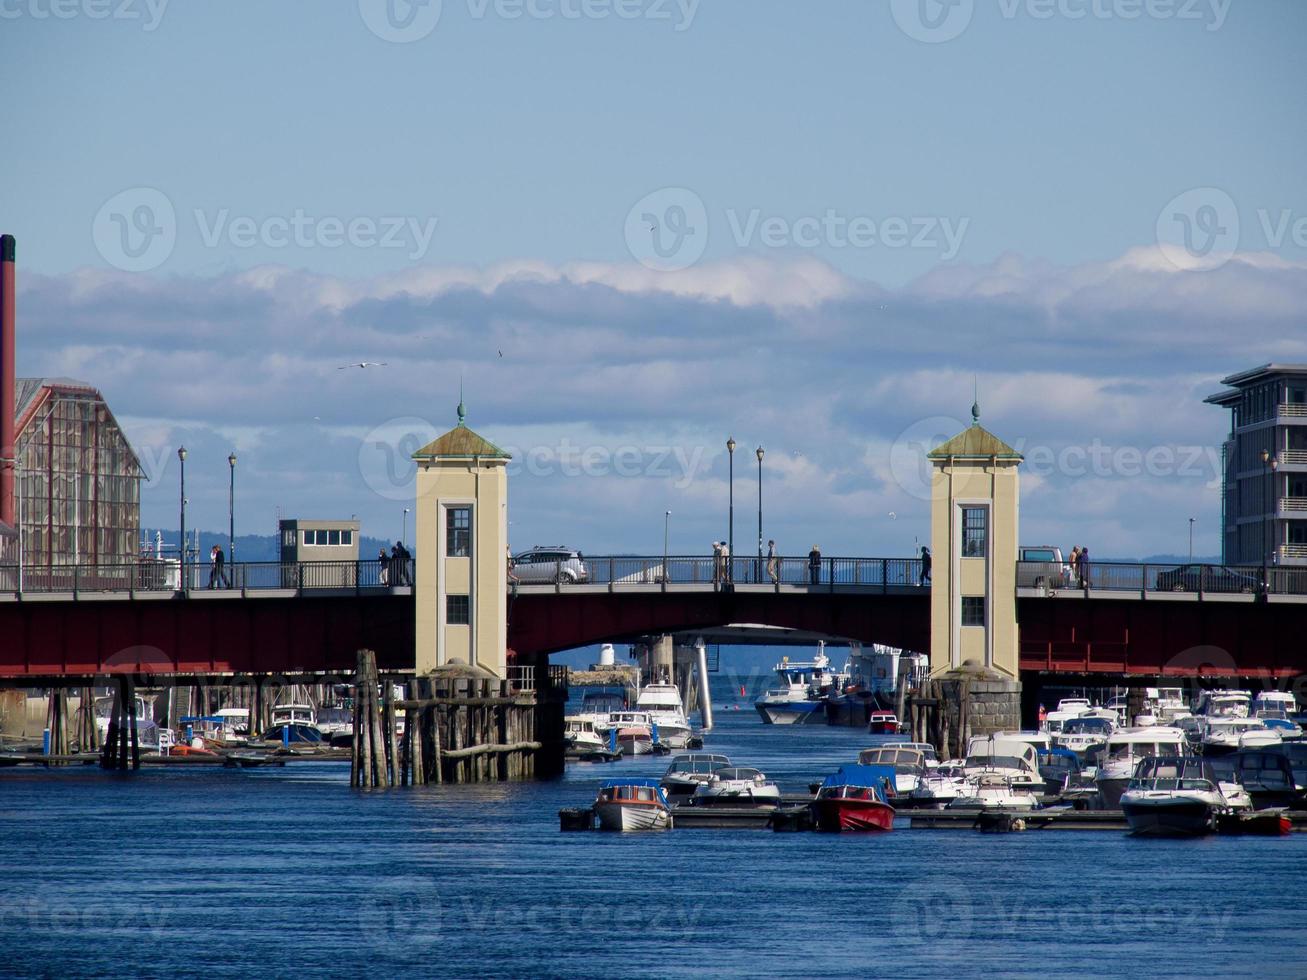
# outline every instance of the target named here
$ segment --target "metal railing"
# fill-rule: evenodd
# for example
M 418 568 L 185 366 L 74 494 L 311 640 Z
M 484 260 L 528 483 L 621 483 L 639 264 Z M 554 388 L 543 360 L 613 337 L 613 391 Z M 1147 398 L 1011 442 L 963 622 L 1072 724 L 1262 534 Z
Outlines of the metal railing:
M 1283 450 L 1278 453 L 1279 461 L 1283 464 L 1303 465 L 1307 463 L 1307 451 L 1303 450 Z
M 726 561 L 700 556 L 641 557 L 637 556 L 606 556 L 517 565 L 510 570 L 510 582 L 525 586 L 551 584 L 561 589 L 578 585 L 600 585 L 615 589 L 634 586 L 699 585 L 720 588 L 731 585 L 798 586 L 818 587 L 857 586 L 874 588 L 915 587 L 922 583 L 920 559 L 901 558 L 819 558 L 814 562 L 807 557 L 734 557 Z
M 225 564 L 220 575 L 211 564 L 187 564 L 185 572 L 185 591 L 228 590 L 244 592 L 338 590 L 382 590 L 397 585 L 412 585 L 414 563 L 381 563 L 375 560 L 287 563 L 279 562 Z M 136 563 L 24 566 L 20 580 L 17 565 L 0 565 L 0 592 L 41 594 L 60 593 L 118 593 L 123 594 L 180 592 L 180 570 L 177 564 L 149 560 Z
M 1282 417 L 1289 417 L 1293 418 L 1302 417 L 1307 417 L 1307 404 L 1295 403 L 1280 403 L 1278 406 L 1278 414 Z
M 1018 562 L 1017 583 L 1020 588 L 1039 588 L 1051 593 L 1064 590 L 1102 590 L 1140 593 L 1249 594 L 1307 595 L 1307 567 L 1299 568 L 1271 565 L 1264 569 L 1258 565 L 1219 565 L 1195 563 L 1129 563 L 1092 561 L 1079 572 L 1066 565 L 1059 566 L 1049 562 Z

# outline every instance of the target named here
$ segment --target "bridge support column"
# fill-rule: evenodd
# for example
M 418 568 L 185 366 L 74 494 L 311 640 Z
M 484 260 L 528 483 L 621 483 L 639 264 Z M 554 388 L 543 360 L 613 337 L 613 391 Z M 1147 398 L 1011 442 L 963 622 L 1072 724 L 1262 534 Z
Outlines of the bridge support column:
M 140 765 L 136 703 L 134 687 L 128 677 L 121 676 L 116 679 L 116 685 L 107 736 L 102 750 L 100 764 L 102 768 L 122 771 L 139 769 Z

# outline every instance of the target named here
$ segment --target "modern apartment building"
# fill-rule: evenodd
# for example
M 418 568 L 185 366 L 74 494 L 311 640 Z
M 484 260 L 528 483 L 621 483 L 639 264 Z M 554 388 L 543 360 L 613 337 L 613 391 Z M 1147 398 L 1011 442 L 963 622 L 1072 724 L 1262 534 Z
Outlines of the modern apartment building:
M 1222 378 L 1227 389 L 1204 399 L 1208 403 L 1231 409 L 1231 432 L 1223 448 L 1224 476 L 1222 530 L 1223 559 L 1227 564 L 1307 566 L 1307 364 L 1283 364 L 1271 363 Z

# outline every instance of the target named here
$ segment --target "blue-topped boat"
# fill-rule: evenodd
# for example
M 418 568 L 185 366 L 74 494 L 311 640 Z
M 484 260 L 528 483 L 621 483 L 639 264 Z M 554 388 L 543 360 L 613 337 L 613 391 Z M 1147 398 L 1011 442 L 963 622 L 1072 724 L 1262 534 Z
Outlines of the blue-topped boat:
M 893 766 L 846 765 L 824 780 L 811 807 L 816 828 L 825 831 L 889 831 L 893 829 L 894 809 L 887 800 L 893 795 L 896 775 Z

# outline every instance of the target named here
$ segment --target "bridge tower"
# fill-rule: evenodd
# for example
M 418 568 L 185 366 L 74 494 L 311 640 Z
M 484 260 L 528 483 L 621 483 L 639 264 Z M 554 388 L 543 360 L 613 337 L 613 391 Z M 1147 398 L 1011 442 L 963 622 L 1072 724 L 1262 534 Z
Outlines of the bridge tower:
M 949 701 L 969 704 L 967 728 L 976 735 L 1020 725 L 1019 649 L 1015 572 L 1018 554 L 1019 466 L 1024 457 L 979 424 L 979 404 L 972 404 L 973 425 L 927 454 L 932 464 L 932 519 L 931 674 L 943 680 Z
M 480 666 L 498 677 L 506 677 L 507 577 L 507 465 L 511 456 L 466 426 L 466 411 L 460 399 L 457 426 L 412 455 L 417 464 L 415 518 L 416 567 L 415 586 L 415 665 L 419 676 L 451 662 Z

